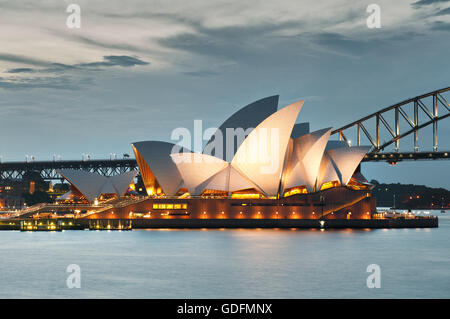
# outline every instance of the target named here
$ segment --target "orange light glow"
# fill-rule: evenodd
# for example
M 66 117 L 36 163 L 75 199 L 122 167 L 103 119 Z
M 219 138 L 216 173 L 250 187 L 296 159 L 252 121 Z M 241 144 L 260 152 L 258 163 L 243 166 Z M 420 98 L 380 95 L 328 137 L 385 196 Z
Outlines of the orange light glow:
M 330 188 L 337 187 L 339 186 L 339 182 L 337 181 L 328 181 L 330 182 L 326 182 L 321 186 L 321 190 L 329 189 Z
M 284 193 L 284 197 L 288 197 L 297 194 L 304 194 L 308 193 L 308 192 L 305 186 L 301 186 L 299 187 L 295 187 L 288 190 Z
M 261 194 L 241 194 L 235 193 L 230 196 L 234 199 L 257 199 L 261 198 Z

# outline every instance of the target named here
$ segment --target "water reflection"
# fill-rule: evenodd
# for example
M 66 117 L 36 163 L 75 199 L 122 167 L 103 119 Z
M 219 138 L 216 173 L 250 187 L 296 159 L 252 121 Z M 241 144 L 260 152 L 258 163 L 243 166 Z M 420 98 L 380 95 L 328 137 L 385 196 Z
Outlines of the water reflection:
M 136 230 L 125 232 L 68 231 L 56 233 L 26 233 L 15 231 L 0 232 L 0 247 L 2 275 L 0 298 L 18 297 L 45 298 L 91 298 L 95 297 L 128 298 L 306 298 L 354 298 L 375 297 L 398 298 L 434 297 L 447 298 L 449 291 L 450 275 L 447 268 L 450 263 L 450 251 L 448 247 L 450 236 L 450 218 L 442 217 L 438 229 L 305 229 L 196 229 L 186 230 L 166 229 Z M 365 286 L 367 265 L 373 263 L 380 265 L 383 277 L 381 289 L 370 290 Z M 79 264 L 82 270 L 82 289 L 67 289 L 65 285 L 67 264 Z

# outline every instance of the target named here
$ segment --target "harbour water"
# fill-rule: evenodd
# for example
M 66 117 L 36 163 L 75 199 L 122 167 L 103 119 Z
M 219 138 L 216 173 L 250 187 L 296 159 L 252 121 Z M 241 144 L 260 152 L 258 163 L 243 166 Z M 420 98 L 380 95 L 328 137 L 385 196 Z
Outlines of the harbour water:
M 0 298 L 449 298 L 450 291 L 450 215 L 433 212 L 440 217 L 439 228 L 426 229 L 316 230 L 239 229 L 219 230 L 159 230 L 34 232 L 0 231 Z M 369 264 L 378 264 L 381 269 L 381 288 L 369 289 L 365 283 L 370 274 L 365 271 Z M 66 280 L 70 273 L 65 271 L 70 264 L 80 265 L 81 273 L 81 288 L 67 289 Z

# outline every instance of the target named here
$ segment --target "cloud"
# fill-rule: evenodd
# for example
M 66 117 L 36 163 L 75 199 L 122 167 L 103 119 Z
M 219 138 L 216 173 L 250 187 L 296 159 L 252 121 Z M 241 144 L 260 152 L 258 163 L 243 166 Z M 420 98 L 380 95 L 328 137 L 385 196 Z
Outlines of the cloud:
M 22 78 L 0 78 L 0 88 L 5 89 L 11 90 L 32 89 L 39 88 L 52 89 L 75 90 L 80 90 L 83 84 L 84 85 L 88 83 L 85 80 L 77 81 L 71 78 L 67 77 L 44 77 Z
M 10 69 L 6 72 L 9 73 L 32 73 L 36 72 L 36 70 L 32 68 L 13 68 L 15 69 Z
M 434 15 L 439 16 L 446 15 L 450 14 L 450 7 L 447 8 L 439 11 Z
M 122 55 L 123 56 L 115 56 L 111 55 L 109 56 L 104 56 L 104 61 L 76 64 L 70 65 L 59 63 L 50 63 L 51 67 L 39 69 L 35 68 L 15 68 L 7 70 L 6 73 L 57 73 L 62 72 L 68 70 L 83 70 L 97 68 L 112 67 L 116 66 L 125 67 L 130 67 L 140 65 L 149 65 L 150 63 L 135 57 Z
M 57 32 L 52 30 L 52 34 L 53 33 L 59 36 L 63 36 L 66 40 L 74 41 L 91 46 L 96 47 L 103 49 L 108 49 L 125 51 L 134 52 L 145 52 L 148 50 L 143 50 L 139 46 L 123 43 L 112 42 L 104 41 L 98 39 L 94 39 L 90 37 L 71 34 L 68 38 L 65 33 L 61 32 Z
M 363 54 L 367 52 L 375 46 L 379 45 L 380 40 L 376 39 L 371 39 L 365 40 L 355 39 L 336 33 L 322 33 L 311 35 L 310 36 L 311 41 L 323 47 L 326 47 L 336 52 L 351 54 L 353 56 L 358 56 Z
M 224 57 L 233 59 L 242 58 L 246 55 L 255 53 L 255 47 L 265 44 L 261 40 L 274 34 L 275 32 L 290 28 L 297 28 L 303 24 L 297 21 L 291 21 L 280 23 L 263 23 L 255 25 L 215 27 L 207 27 L 193 21 L 190 25 L 194 30 L 180 33 L 173 36 L 162 38 L 158 40 L 159 44 L 165 47 L 192 53 L 217 57 Z
M 109 56 L 104 56 L 105 61 L 99 62 L 86 63 L 75 65 L 75 67 L 92 67 L 92 66 L 96 67 L 101 66 L 105 67 L 110 66 L 114 66 L 129 67 L 139 65 L 147 65 L 151 63 L 139 59 L 139 58 L 124 55 L 120 56 L 115 56 L 111 55 Z
M 413 7 L 417 8 L 423 6 L 425 6 L 438 3 L 445 3 L 449 1 L 447 0 L 420 0 L 416 2 L 411 4 Z
M 218 73 L 213 71 L 203 70 L 199 71 L 197 71 L 183 72 L 183 74 L 196 77 L 207 77 L 211 76 L 218 75 Z
M 44 61 L 39 59 L 27 57 L 19 55 L 9 54 L 0 53 L 0 61 L 4 61 L 9 62 L 18 63 L 30 65 L 41 66 L 47 66 L 51 64 L 46 61 Z
M 431 28 L 432 30 L 443 31 L 450 31 L 450 23 L 440 21 L 436 21 L 436 22 L 431 23 Z

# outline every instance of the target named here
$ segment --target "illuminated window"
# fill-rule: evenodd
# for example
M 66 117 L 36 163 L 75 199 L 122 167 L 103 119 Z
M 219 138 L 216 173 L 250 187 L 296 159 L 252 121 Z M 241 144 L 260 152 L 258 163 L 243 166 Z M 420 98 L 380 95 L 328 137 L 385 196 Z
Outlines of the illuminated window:
M 176 204 L 169 203 L 165 204 L 153 204 L 153 209 L 187 209 L 187 204 Z
M 337 187 L 339 186 L 339 182 L 337 181 L 331 181 L 324 183 L 321 188 L 321 190 L 329 189 L 330 188 Z
M 308 192 L 305 186 L 299 186 L 301 187 L 296 187 L 288 189 L 284 194 L 284 197 L 288 197 L 297 194 L 304 194 L 308 193 Z

